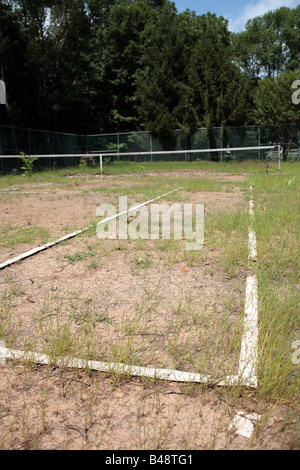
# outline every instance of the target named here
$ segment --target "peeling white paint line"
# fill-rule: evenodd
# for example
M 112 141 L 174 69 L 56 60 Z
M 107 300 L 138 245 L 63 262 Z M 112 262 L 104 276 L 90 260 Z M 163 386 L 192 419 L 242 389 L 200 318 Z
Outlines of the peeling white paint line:
M 2 269 L 16 262 L 20 261 L 25 258 L 27 258 L 39 252 L 47 249 L 53 246 L 66 240 L 74 237 L 88 230 L 88 226 L 87 228 L 71 233 L 54 241 L 50 242 L 38 247 L 28 251 L 14 258 L 10 259 L 9 259 L 1 264 L 0 265 L 0 269 Z
M 254 215 L 254 202 L 251 198 L 249 201 L 249 215 L 252 216 Z M 252 185 L 251 187 L 250 185 L 250 191 L 252 194 L 253 189 Z
M 237 375 L 228 376 L 221 380 L 215 379 L 210 376 L 202 374 L 171 369 L 164 369 L 148 367 L 142 367 L 124 364 L 125 363 L 113 363 L 73 358 L 65 357 L 55 360 L 48 355 L 36 353 L 31 351 L 23 351 L 10 349 L 5 347 L 2 341 L 0 343 L 0 365 L 5 363 L 6 359 L 27 361 L 43 365 L 54 364 L 61 367 L 77 368 L 95 370 L 102 372 L 115 373 L 119 373 L 132 376 L 145 377 L 177 382 L 201 383 L 210 385 L 223 386 L 233 386 L 238 384 L 248 386 L 252 386 L 249 380 L 245 380 Z
M 26 191 L 10 192 L 6 192 L 5 195 L 10 195 L 10 196 L 14 195 L 17 196 L 21 194 L 30 195 L 38 195 L 45 194 L 58 195 L 65 194 L 65 193 L 61 191 L 61 192 L 56 190 L 56 191 L 51 190 L 53 191 L 48 190 L 50 191 Z M 68 191 L 67 194 L 81 194 L 81 191 Z
M 169 369 L 163 369 L 147 367 L 141 367 L 119 363 L 113 363 L 87 360 L 76 358 L 72 358 L 64 357 L 60 359 L 54 360 L 50 356 L 29 351 L 12 350 L 4 347 L 4 343 L 0 344 L 0 358 L 4 358 L 2 364 L 5 364 L 5 359 L 20 360 L 28 361 L 44 365 L 51 364 L 63 367 L 88 369 L 111 373 L 119 373 L 132 376 L 153 378 L 170 381 L 179 382 L 200 383 L 219 386 L 232 386 L 238 384 L 249 386 L 248 381 L 242 382 L 240 377 L 236 376 L 228 376 L 222 380 L 217 380 L 202 374 Z
M 254 204 L 253 200 L 250 200 L 249 203 L 249 212 L 250 216 L 253 216 L 254 214 Z
M 246 284 L 246 289 L 244 311 L 244 329 L 241 344 L 238 375 L 244 383 L 252 387 L 257 387 L 257 365 L 258 343 L 258 287 L 257 278 L 254 274 L 247 277 Z M 250 224 L 248 242 L 248 252 L 249 260 L 253 261 L 257 261 L 257 250 L 256 235 Z M 254 203 L 252 199 L 249 202 L 249 213 L 251 219 L 254 215 Z M 250 187 L 250 191 L 252 191 L 253 187 Z
M 17 257 L 7 260 L 0 264 L 0 270 L 8 266 L 31 256 L 39 252 L 47 249 L 53 246 L 66 240 L 74 237 L 87 231 L 91 227 L 86 227 L 86 228 L 76 231 L 58 239 L 54 241 L 50 242 L 19 255 Z M 183 188 L 178 188 L 155 198 L 147 201 L 143 203 L 137 205 L 123 212 L 112 216 L 102 220 L 97 223 L 103 224 L 110 220 L 118 217 L 124 214 L 132 211 L 151 203 Z
M 18 186 L 14 186 L 3 188 L 0 189 L 0 193 L 1 192 L 18 191 L 20 189 L 24 189 L 25 191 L 27 187 L 30 190 L 32 188 L 50 186 L 54 184 L 50 182 L 47 183 L 41 183 L 25 185 Z
M 249 230 L 248 245 L 249 259 L 252 261 L 256 261 L 257 259 L 257 248 L 256 237 L 255 232 L 251 229 Z
M 243 412 L 237 412 L 229 426 L 228 429 L 234 431 L 238 434 L 242 436 L 247 438 L 251 438 L 254 430 L 254 424 L 259 420 L 261 416 L 255 413 L 247 414 Z
M 252 387 L 257 387 L 257 372 L 256 368 L 257 362 L 258 340 L 258 304 L 257 283 L 257 279 L 255 275 L 247 277 L 244 316 L 244 330 L 242 338 L 240 355 L 238 376 L 249 383 Z
M 177 370 L 145 367 L 140 367 L 128 365 L 121 363 L 113 363 L 87 360 L 76 358 L 70 359 L 72 358 L 64 357 L 54 361 L 50 356 L 29 351 L 14 350 L 6 348 L 0 344 L 0 357 L 16 360 L 23 360 L 41 364 L 55 364 L 59 366 L 63 366 L 73 368 L 82 368 L 101 371 L 102 372 L 114 372 L 136 376 L 143 376 L 171 381 L 187 382 L 210 383 L 210 378 L 202 374 L 196 373 L 185 372 Z
M 118 217 L 136 210 L 157 200 L 160 199 L 164 198 L 166 196 L 179 190 L 183 188 L 181 187 L 166 193 L 153 199 L 149 200 L 145 202 L 131 207 L 127 210 L 111 216 L 104 219 L 99 222 L 100 223 L 102 224 L 107 222 Z
M 256 262 L 257 256 L 256 239 L 256 235 L 252 228 L 252 221 L 254 217 L 254 201 L 250 198 L 249 205 L 250 226 L 249 230 L 248 243 L 249 259 Z M 252 187 L 251 185 L 250 190 L 252 193 Z
M 240 382 L 240 378 L 236 375 L 231 375 L 233 376 L 227 376 L 223 379 L 217 382 L 216 381 L 216 385 L 221 386 L 232 386 L 236 385 Z
M 5 348 L 4 342 L 2 341 L 0 341 L 0 365 L 4 365 L 6 362 L 6 355 L 2 352 Z
M 220 386 L 225 386 L 229 387 L 237 385 L 240 386 L 253 387 L 252 381 L 249 380 L 249 379 L 242 377 L 238 375 L 230 375 L 228 376 L 227 376 L 223 379 L 219 381 L 215 382 L 215 385 Z

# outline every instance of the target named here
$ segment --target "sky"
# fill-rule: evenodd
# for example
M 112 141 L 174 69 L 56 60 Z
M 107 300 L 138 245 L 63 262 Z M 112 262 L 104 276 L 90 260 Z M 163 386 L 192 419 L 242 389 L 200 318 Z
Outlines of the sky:
M 300 0 L 173 0 L 179 13 L 187 9 L 195 11 L 197 15 L 205 14 L 209 11 L 216 14 L 216 15 L 225 17 L 229 22 L 229 29 L 233 32 L 239 32 L 245 29 L 245 25 L 248 20 L 257 16 L 261 16 L 267 12 L 285 6 L 290 8 L 294 8 L 299 4 Z

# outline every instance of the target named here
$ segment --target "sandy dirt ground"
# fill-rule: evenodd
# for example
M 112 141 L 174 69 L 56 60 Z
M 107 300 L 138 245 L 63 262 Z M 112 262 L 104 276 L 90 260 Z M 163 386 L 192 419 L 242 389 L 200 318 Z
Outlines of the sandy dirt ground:
M 5 346 L 52 354 L 64 347 L 71 355 L 104 361 L 126 362 L 137 365 L 211 374 L 218 378 L 237 372 L 239 349 L 236 345 L 242 335 L 242 318 L 246 273 L 241 268 L 239 277 L 229 278 L 220 265 L 221 251 L 208 249 L 192 257 L 187 257 L 179 242 L 177 255 L 152 241 L 135 242 L 129 241 L 98 240 L 94 231 L 81 235 L 6 268 L 0 272 L 1 318 Z M 238 396 L 231 390 L 221 387 L 163 381 L 82 370 L 77 370 L 6 360 L 0 367 L 0 449 L 78 449 L 149 450 L 260 449 L 289 448 L 294 445 L 285 426 L 288 409 L 257 400 L 253 389 L 239 390 Z M 95 219 L 97 207 L 104 202 L 117 203 L 118 189 L 140 184 L 133 176 L 109 176 L 99 177 L 83 175 L 66 178 L 66 184 L 45 183 L 3 188 L 0 193 L 1 225 L 7 227 L 18 224 L 23 227 L 38 226 L 48 229 L 50 241 L 88 225 Z M 247 200 L 238 188 L 233 192 L 202 191 L 182 194 L 190 203 L 204 203 L 206 213 L 240 208 L 247 211 Z M 159 174 L 168 178 L 207 176 L 222 181 L 244 181 L 245 175 L 214 174 L 185 171 Z M 43 242 L 0 247 L 0 262 L 18 255 Z M 255 416 L 254 420 L 246 420 L 252 431 L 246 438 L 232 423 L 238 413 Z M 137 193 L 128 197 L 129 204 L 146 200 L 145 195 Z M 104 187 L 116 189 L 113 193 L 98 190 Z M 223 325 L 226 330 L 220 341 L 218 334 Z M 6 341 L 5 333 L 9 322 L 10 334 Z

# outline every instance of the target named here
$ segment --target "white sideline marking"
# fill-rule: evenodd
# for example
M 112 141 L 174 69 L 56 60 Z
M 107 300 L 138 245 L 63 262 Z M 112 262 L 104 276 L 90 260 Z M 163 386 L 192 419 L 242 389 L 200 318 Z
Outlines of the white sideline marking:
M 253 200 L 250 200 L 249 203 L 249 212 L 250 216 L 254 216 L 254 204 Z
M 14 258 L 10 259 L 9 259 L 1 264 L 0 265 L 0 269 L 2 269 L 18 261 L 20 261 L 25 258 L 29 257 L 37 253 L 64 241 L 70 238 L 72 238 L 81 233 L 85 232 L 89 228 L 84 228 L 86 229 L 79 230 L 56 240 L 45 244 L 45 245 L 40 246 L 24 253 Z
M 151 377 L 163 380 L 183 382 L 193 382 L 209 384 L 213 384 L 219 386 L 233 386 L 237 384 L 244 385 L 250 387 L 257 387 L 257 372 L 256 368 L 257 360 L 258 332 L 258 306 L 257 279 L 255 275 L 247 277 L 244 319 L 244 330 L 241 345 L 241 351 L 239 361 L 238 375 L 230 375 L 221 380 L 217 380 L 203 374 L 179 371 L 179 370 L 132 366 L 121 363 L 109 363 L 97 361 L 93 361 L 76 358 L 72 359 L 67 357 L 62 358 L 55 361 L 46 355 L 28 351 L 29 352 L 8 349 L 4 347 L 4 343 L 0 341 L 0 365 L 2 359 L 5 363 L 5 358 L 30 360 L 36 363 L 47 364 L 55 362 L 57 365 L 62 366 L 78 368 L 86 368 L 106 372 L 115 372 L 137 376 Z M 250 238 L 251 230 L 249 233 L 249 249 L 251 244 L 255 239 L 255 246 L 251 248 L 256 257 L 256 240 L 254 231 Z M 170 193 L 164 195 L 148 201 L 128 210 L 128 212 L 165 196 Z M 253 216 L 254 203 L 251 199 L 249 206 L 249 215 Z M 117 217 L 122 214 L 118 214 L 100 221 L 104 223 L 112 218 Z
M 37 253 L 64 241 L 68 239 L 72 238 L 88 230 L 91 227 L 87 227 L 80 230 L 76 231 L 54 241 L 50 242 L 38 247 L 24 253 L 14 258 L 8 260 L 0 264 L 0 270 L 14 263 L 23 259 L 31 256 Z M 143 203 L 137 205 L 123 212 L 104 219 L 97 223 L 101 224 L 105 223 L 110 220 L 137 209 L 166 196 L 182 188 L 178 188 L 155 198 L 147 201 Z
M 244 314 L 244 330 L 242 338 L 239 365 L 238 376 L 242 378 L 244 383 L 248 383 L 248 386 L 257 387 L 257 362 L 258 340 L 258 291 L 257 278 L 255 275 L 247 276 Z M 253 261 L 257 260 L 256 240 L 256 236 L 251 227 L 252 220 L 254 216 L 254 203 L 251 199 L 249 203 L 250 226 L 248 243 L 249 259 Z M 252 191 L 252 187 L 250 187 L 250 191 Z
M 252 261 L 256 261 L 257 259 L 256 237 L 255 233 L 252 229 L 252 223 L 254 216 L 254 203 L 252 199 L 250 199 L 249 204 L 249 213 L 250 219 L 249 238 L 248 245 L 249 259 Z M 252 192 L 252 185 L 250 188 L 250 192 Z
M 258 309 L 257 284 L 256 276 L 248 276 L 247 278 L 244 317 L 244 330 L 242 338 L 239 365 L 238 376 L 242 378 L 244 383 L 246 383 L 250 386 L 257 387 L 257 377 L 256 372 L 258 337 L 258 330 L 257 321 L 258 317 L 257 313 Z
M 252 261 L 256 261 L 257 259 L 257 254 L 256 241 L 256 237 L 255 233 L 251 228 L 249 231 L 249 239 L 248 243 L 249 259 Z
M 6 349 L 3 341 L 0 341 L 0 365 L 4 365 L 6 362 L 6 356 L 7 355 L 3 354 L 3 350 Z

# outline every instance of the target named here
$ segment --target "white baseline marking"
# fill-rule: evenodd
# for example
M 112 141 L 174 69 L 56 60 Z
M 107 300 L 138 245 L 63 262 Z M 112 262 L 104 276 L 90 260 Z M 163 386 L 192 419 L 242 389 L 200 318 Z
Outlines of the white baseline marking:
M 5 361 L 6 358 L 14 360 L 25 360 L 43 364 L 56 364 L 59 366 L 74 368 L 83 368 L 105 372 L 113 372 L 132 375 L 135 376 L 143 376 L 172 381 L 189 382 L 210 383 L 210 378 L 204 375 L 197 373 L 184 372 L 179 370 L 152 368 L 150 367 L 140 367 L 119 363 L 111 363 L 74 358 L 64 357 L 56 360 L 47 355 L 28 351 L 24 351 L 9 349 L 5 347 L 3 342 L 0 342 L 0 357 Z
M 52 358 L 48 355 L 38 353 L 30 351 L 23 351 L 10 349 L 5 347 L 3 342 L 0 342 L 0 364 L 4 365 L 6 359 L 17 360 L 22 360 L 40 364 L 54 364 L 60 367 L 77 368 L 95 370 L 103 372 L 126 374 L 134 376 L 153 378 L 170 381 L 180 382 L 201 383 L 220 386 L 232 386 L 236 384 L 243 383 L 239 376 L 228 376 L 221 380 L 217 380 L 210 376 L 207 376 L 199 373 L 187 372 L 171 369 L 163 369 L 151 367 L 141 367 L 120 363 L 113 363 L 81 359 L 77 358 L 63 357 L 59 359 Z M 248 386 L 248 380 L 244 384 Z

